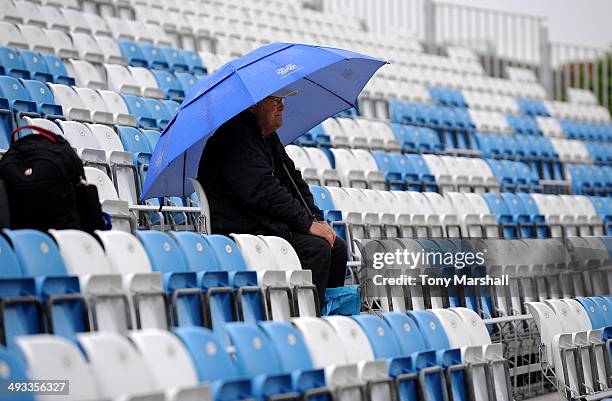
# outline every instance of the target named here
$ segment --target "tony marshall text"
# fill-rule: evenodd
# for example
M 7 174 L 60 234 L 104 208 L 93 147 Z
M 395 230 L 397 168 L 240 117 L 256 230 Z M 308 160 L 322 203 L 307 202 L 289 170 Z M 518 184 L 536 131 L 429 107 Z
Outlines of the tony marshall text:
M 509 282 L 508 275 L 492 276 L 486 275 L 482 277 L 470 277 L 462 275 L 456 275 L 449 277 L 432 277 L 428 275 L 401 275 L 398 277 L 385 277 L 382 275 L 374 275 L 372 278 L 373 284 L 379 286 L 403 286 L 407 285 L 412 286 L 419 285 L 426 286 L 441 286 L 448 287 L 452 285 L 457 286 L 507 286 Z

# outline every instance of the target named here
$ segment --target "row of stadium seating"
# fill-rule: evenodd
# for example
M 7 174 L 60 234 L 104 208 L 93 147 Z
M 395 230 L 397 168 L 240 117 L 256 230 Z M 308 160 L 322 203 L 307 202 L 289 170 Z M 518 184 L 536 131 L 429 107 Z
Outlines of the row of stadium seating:
M 258 324 L 234 323 L 225 325 L 234 352 L 229 354 L 223 341 L 211 332 L 200 327 L 177 327 L 170 331 L 150 329 L 128 332 L 127 337 L 111 332 L 80 333 L 75 344 L 57 336 L 37 335 L 19 337 L 17 343 L 32 379 L 57 379 L 70 380 L 70 399 L 87 400 L 136 396 L 140 399 L 191 400 L 267 399 L 271 398 L 294 399 L 336 399 L 341 400 L 380 401 L 392 399 L 417 400 L 424 392 L 435 400 L 445 399 L 445 394 L 457 401 L 466 401 L 471 391 L 486 391 L 502 401 L 511 400 L 509 383 L 506 379 L 508 369 L 501 344 L 491 344 L 486 327 L 478 315 L 465 308 L 414 312 L 409 314 L 387 313 L 380 318 L 375 316 L 312 318 L 296 318 L 292 323 L 264 322 Z M 0 357 L 24 377 L 24 366 L 13 356 L 2 351 Z
M 611 256 L 612 244 L 608 237 L 573 237 L 565 241 L 559 240 L 440 240 L 385 239 L 356 241 L 362 256 L 371 267 L 374 253 L 394 255 L 409 252 L 408 259 L 394 259 L 393 263 L 387 263 L 384 271 L 376 271 L 393 278 L 401 278 L 400 274 L 415 277 L 420 284 L 420 274 L 432 276 L 445 271 L 474 278 L 507 278 L 507 284 L 490 284 L 477 288 L 469 286 L 432 284 L 426 286 L 414 285 L 388 284 L 378 282 L 378 287 L 366 287 L 366 298 L 375 309 L 400 311 L 467 306 L 484 318 L 518 316 L 529 313 L 525 306 L 525 302 L 536 302 L 551 299 L 578 297 L 609 293 L 610 283 L 609 273 L 600 267 L 606 266 Z M 503 329 L 495 326 L 489 327 L 492 337 L 509 330 L 515 334 L 524 334 L 526 329 L 521 322 Z M 484 255 L 484 264 L 470 263 L 465 255 L 479 255 Z M 359 277 L 367 277 L 375 282 L 373 275 Z M 413 261 L 411 255 L 421 256 Z
M 362 149 L 326 149 L 288 145 L 287 150 L 308 182 L 315 184 L 339 185 L 360 187 L 443 191 L 452 190 L 484 192 L 500 190 L 517 192 L 542 191 L 541 180 L 560 180 L 567 179 L 571 182 L 574 193 L 604 195 L 610 192 L 609 167 L 582 165 L 567 165 L 567 173 L 560 163 L 548 159 L 553 150 L 542 149 L 541 159 L 532 158 L 529 164 L 514 161 L 447 156 L 407 154 L 377 151 L 370 152 Z M 114 132 L 111 127 L 100 124 L 83 124 L 76 121 L 56 120 L 57 124 L 45 119 L 24 117 L 23 123 L 42 126 L 68 138 L 86 162 L 101 163 L 107 166 L 107 172 L 111 170 L 113 151 L 127 151 L 133 153 L 127 162 L 139 169 L 146 167 L 160 133 L 153 128 L 167 124 L 171 114 L 169 107 L 176 109 L 179 105 L 172 101 L 161 101 L 154 99 L 143 99 L 127 95 L 122 97 L 106 90 L 103 95 L 112 101 L 123 103 L 127 100 L 132 109 L 140 109 L 139 121 L 147 128 L 141 130 L 128 126 L 116 126 Z M 12 125 L 10 119 L 6 119 L 4 126 L 4 147 L 8 147 L 8 134 Z M 33 93 L 40 84 L 29 80 L 26 85 Z M 122 119 L 129 124 L 131 117 L 116 112 L 116 120 Z M 98 119 L 105 120 L 109 113 L 98 111 Z M 495 137 L 482 135 L 477 136 L 481 142 Z M 36 110 L 51 105 L 38 101 Z M 488 152 L 489 156 L 499 156 L 496 148 Z M 430 147 L 419 143 L 421 149 Z M 405 127 L 404 131 L 413 129 L 413 127 Z M 462 171 L 462 175 L 450 172 Z M 155 114 L 147 112 L 158 109 Z M 131 203 L 138 203 L 134 197 Z M 434 136 L 431 131 L 423 131 Z M 342 117 L 341 121 L 350 121 Z M 119 112 L 125 109 L 116 108 Z
M 309 270 L 303 270 L 293 248 L 282 238 L 234 234 L 232 239 L 216 235 L 204 236 L 190 232 L 139 231 L 136 236 L 120 231 L 96 232 L 102 247 L 93 236 L 74 230 L 51 230 L 50 235 L 32 230 L 4 230 L 5 239 L 0 237 L 0 260 L 2 264 L 2 343 L 13 350 L 17 336 L 28 334 L 53 333 L 73 340 L 82 331 L 108 331 L 124 333 L 132 329 L 201 326 L 209 327 L 227 344 L 224 323 L 237 321 L 254 322 L 265 320 L 287 321 L 294 316 L 319 316 L 318 298 Z M 365 256 L 365 249 L 392 253 L 403 249 L 417 255 L 431 253 L 460 255 L 468 252 L 485 254 L 484 263 L 463 260 L 466 274 L 481 275 L 486 268 L 488 274 L 509 275 L 512 284 L 508 286 L 482 286 L 476 291 L 454 292 L 440 289 L 426 294 L 420 286 L 396 286 L 403 292 L 400 297 L 394 289 L 387 297 L 377 296 L 383 309 L 401 311 L 465 306 L 484 317 L 506 316 L 524 313 L 523 303 L 555 297 L 587 296 L 608 291 L 612 284 L 606 271 L 600 269 L 611 256 L 612 243 L 607 236 L 566 239 L 530 240 L 413 240 L 409 239 L 361 240 L 356 242 Z M 427 257 L 411 268 L 456 269 L 456 263 Z M 405 270 L 406 266 L 388 266 Z
M 82 42 L 87 44 L 86 48 L 88 57 L 84 54 L 80 54 L 76 48 L 74 52 L 68 51 L 72 54 L 63 53 L 65 57 L 76 57 L 75 53 L 83 59 L 98 62 L 123 59 L 120 50 L 131 60 L 136 60 L 135 65 L 140 66 L 143 62 L 151 66 L 166 66 L 167 64 L 174 65 L 172 61 L 168 62 L 166 61 L 158 62 L 158 57 L 181 58 L 181 54 L 172 48 L 156 49 L 153 45 L 147 44 L 143 44 L 143 48 L 144 52 L 140 52 L 139 45 L 129 41 L 134 39 L 132 35 L 123 36 L 119 39 L 128 39 L 128 41 L 119 40 L 119 44 L 115 43 L 107 43 L 104 47 L 108 53 L 104 55 L 102 49 L 99 53 L 90 49 L 97 47 L 92 37 L 86 38 L 88 30 L 86 30 L 88 18 L 90 25 L 99 28 L 95 30 L 93 34 L 99 34 L 103 41 L 111 41 L 109 29 L 104 29 L 105 23 L 100 17 L 88 14 L 87 18 L 83 18 L 85 28 L 78 27 L 74 27 L 72 34 L 79 35 L 78 40 L 73 40 L 77 44 Z M 533 104 L 528 101 L 524 101 L 522 105 L 528 111 L 539 110 L 544 109 L 536 104 L 532 109 Z M 184 66 L 190 59 L 197 60 L 196 55 L 192 52 L 182 61 L 177 61 L 176 65 Z M 431 60 L 425 59 L 422 64 L 426 66 L 439 64 Z M 67 43 L 71 43 L 71 38 L 58 40 L 55 42 Z M 18 32 L 11 32 L 14 36 L 19 37 L 20 31 L 15 28 L 10 28 Z M 47 52 L 50 47 L 41 45 L 36 48 L 44 48 Z M 45 37 L 39 33 L 33 37 Z M 142 42 L 150 43 L 147 37 Z M 36 25 L 27 28 L 38 29 Z M 442 95 L 441 99 L 443 102 L 446 96 Z M 609 121 L 609 116 L 601 116 L 601 118 L 607 117 Z M 21 44 L 29 42 L 24 40 Z M 441 65 L 450 64 L 442 62 Z M 10 30 L 8 26 L 5 28 Z M 133 49 L 135 53 L 131 53 Z M 430 58 L 435 56 L 427 56 Z M 551 104 L 550 108 L 554 108 Z
M 352 238 L 490 238 L 544 238 L 548 237 L 601 235 L 610 231 L 612 204 L 609 197 L 587 197 L 583 196 L 503 193 L 499 194 L 487 193 L 483 194 L 448 192 L 443 195 L 433 192 L 393 191 L 380 191 L 368 189 L 325 187 L 310 185 L 317 206 L 325 212 L 327 221 L 345 223 L 353 234 Z
M 103 248 L 91 235 L 75 230 L 50 231 L 50 235 L 32 230 L 4 231 L 8 241 L 0 238 L 2 269 L 2 343 L 11 349 L 18 335 L 51 332 L 73 340 L 78 332 L 96 330 L 123 333 L 132 328 L 167 328 L 171 326 L 207 326 L 226 339 L 222 324 L 229 321 L 289 320 L 291 316 L 319 316 L 320 310 L 316 288 L 312 285 L 311 270 L 302 270 L 297 255 L 289 243 L 278 237 L 257 237 L 249 235 L 234 235 L 235 242 L 224 236 L 204 236 L 191 232 L 175 232 L 170 235 L 157 231 L 140 231 L 137 237 L 121 231 L 97 232 Z
M 116 64 L 103 64 L 104 75 L 100 74 L 92 64 L 82 61 L 73 60 L 68 63 L 68 66 L 73 72 L 69 78 L 63 65 L 51 73 L 45 64 L 45 58 L 33 53 L 33 62 L 38 63 L 39 70 L 8 69 L 13 73 L 17 72 L 20 79 L 10 76 L 1 76 L 3 90 L 2 97 L 12 102 L 16 100 L 27 102 L 28 98 L 24 96 L 22 86 L 24 82 L 32 78 L 39 82 L 49 82 L 49 85 L 60 85 L 60 83 L 74 84 L 73 75 L 76 79 L 76 83 L 81 89 L 98 90 L 110 90 L 121 93 L 152 98 L 182 100 L 186 93 L 196 82 L 198 78 L 190 73 L 186 72 L 173 73 L 163 70 L 152 70 L 142 67 L 127 67 Z M 69 98 L 61 97 L 61 93 L 56 96 L 57 102 L 67 108 L 68 115 L 71 107 Z M 76 87 L 62 85 L 64 92 Z M 14 53 L 9 49 L 9 56 Z
M 567 180 L 575 194 L 586 194 L 605 195 L 609 193 L 610 181 L 610 166 L 577 165 L 567 164 L 567 172 L 558 161 L 546 159 L 532 160 L 528 163 L 515 161 L 448 156 L 440 156 L 433 154 L 407 154 L 359 149 L 324 149 L 289 145 L 286 150 L 308 183 L 375 189 L 407 189 L 419 191 L 436 191 L 441 192 L 458 190 L 464 192 L 495 192 L 499 190 L 513 192 L 552 192 L 551 187 L 566 184 L 560 180 Z
M 434 103 L 429 94 L 423 95 L 422 88 L 427 87 L 440 87 L 463 91 L 464 100 L 468 100 L 470 107 L 487 110 L 511 113 L 517 113 L 523 109 L 527 114 L 534 115 L 546 113 L 555 118 L 600 123 L 606 123 L 610 121 L 609 110 L 595 104 L 582 104 L 548 100 L 544 100 L 544 93 L 542 88 L 538 83 L 538 96 L 534 96 L 533 91 L 523 87 L 525 84 L 497 78 L 464 76 L 463 74 L 439 73 L 425 67 L 421 69 L 411 67 L 394 79 L 382 80 L 376 76 L 370 81 L 364 90 L 364 96 L 368 100 L 366 107 L 362 107 L 364 114 L 370 117 L 387 118 L 384 110 L 376 107 L 371 104 L 389 99 L 399 99 L 407 101 Z M 393 68 L 389 66 L 382 69 L 380 74 L 384 74 L 385 68 Z M 518 101 L 526 102 L 521 105 Z
M 127 39 L 116 40 L 108 36 L 91 34 L 80 31 L 68 33 L 54 29 L 42 29 L 33 25 L 16 25 L 5 22 L 0 22 L 0 27 L 2 31 L 0 42 L 6 49 L 13 48 L 20 49 L 25 52 L 30 52 L 52 53 L 64 59 L 79 59 L 93 63 L 106 63 L 137 66 L 142 66 L 179 72 L 188 71 L 195 73 L 205 73 L 198 55 L 193 51 L 176 49 L 168 46 L 159 47 L 150 43 L 137 43 Z M 2 60 L 2 64 L 8 64 L 17 69 L 20 58 L 14 58 L 14 52 L 13 57 L 5 56 Z
M 562 120 L 556 122 L 545 116 L 521 116 L 510 114 L 505 115 L 498 111 L 481 110 L 471 108 L 453 107 L 401 101 L 391 99 L 388 103 L 390 115 L 383 118 L 390 118 L 392 122 L 408 123 L 442 129 L 473 130 L 484 132 L 495 132 L 503 134 L 532 135 L 561 136 L 565 133 L 567 137 L 581 137 L 585 139 L 594 139 L 609 140 L 610 123 L 609 112 L 606 119 L 601 121 L 597 124 L 591 123 L 584 123 Z
M 609 390 L 609 343 L 612 333 L 609 329 L 612 322 L 612 305 L 609 297 L 582 297 L 574 299 L 550 299 L 543 302 L 528 302 L 527 305 L 538 327 L 547 362 L 559 382 L 561 393 L 578 395 L 595 394 Z M 591 363 L 584 357 L 588 355 Z

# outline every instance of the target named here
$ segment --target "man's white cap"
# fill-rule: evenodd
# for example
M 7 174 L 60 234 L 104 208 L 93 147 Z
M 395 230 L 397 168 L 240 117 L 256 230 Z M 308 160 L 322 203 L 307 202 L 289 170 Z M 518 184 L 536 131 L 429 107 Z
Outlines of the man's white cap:
M 299 91 L 297 89 L 293 88 L 284 88 L 280 90 L 270 95 L 270 96 L 281 97 L 294 96 L 298 95 Z

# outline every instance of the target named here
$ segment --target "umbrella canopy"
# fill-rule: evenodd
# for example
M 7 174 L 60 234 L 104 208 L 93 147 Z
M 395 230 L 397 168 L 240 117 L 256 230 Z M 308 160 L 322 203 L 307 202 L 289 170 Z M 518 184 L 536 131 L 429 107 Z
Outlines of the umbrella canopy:
M 228 62 L 213 74 L 200 80 L 187 94 L 177 113 L 162 134 L 155 148 L 145 180 L 142 199 L 166 196 L 187 196 L 194 191 L 188 178 L 196 176 L 202 151 L 208 138 L 224 123 L 242 111 L 284 88 L 298 89 L 299 95 L 286 98 L 283 118 L 284 124 L 277 132 L 285 145 L 334 114 L 354 106 L 358 95 L 372 76 L 385 62 L 369 56 L 341 49 L 288 43 L 276 43 L 261 47 L 237 59 Z

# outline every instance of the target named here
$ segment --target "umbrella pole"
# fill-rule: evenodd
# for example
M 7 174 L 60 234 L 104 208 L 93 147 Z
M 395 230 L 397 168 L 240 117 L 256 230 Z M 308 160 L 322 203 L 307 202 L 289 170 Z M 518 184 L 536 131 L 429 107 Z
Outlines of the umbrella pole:
M 285 172 L 287 175 L 292 185 L 299 197 L 301 202 L 307 211 L 310 217 L 316 221 L 317 220 L 313 213 L 311 211 L 302 195 L 294 181 L 286 166 L 285 166 L 283 161 L 281 159 L 281 163 Z

